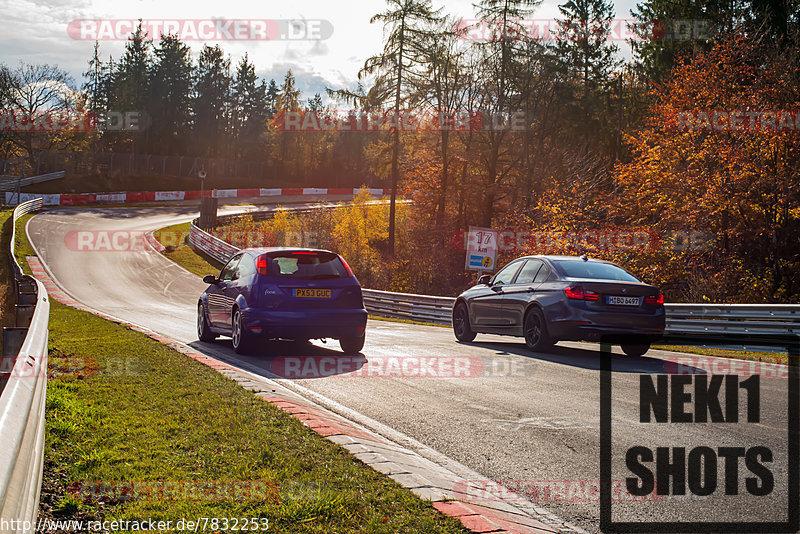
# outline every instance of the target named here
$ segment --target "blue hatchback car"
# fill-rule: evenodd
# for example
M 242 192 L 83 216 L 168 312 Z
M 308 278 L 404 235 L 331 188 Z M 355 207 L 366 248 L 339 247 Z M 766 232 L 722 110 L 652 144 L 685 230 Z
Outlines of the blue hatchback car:
M 217 276 L 209 275 L 202 280 L 210 285 L 199 299 L 197 310 L 197 326 L 199 340 L 208 342 L 220 335 L 231 336 L 234 350 L 238 353 L 248 353 L 259 339 L 285 339 L 303 341 L 322 338 L 338 339 L 343 352 L 351 354 L 359 352 L 364 347 L 367 312 L 364 308 L 361 287 L 346 261 L 336 253 L 324 250 L 297 248 L 255 248 L 242 250 L 233 256 Z

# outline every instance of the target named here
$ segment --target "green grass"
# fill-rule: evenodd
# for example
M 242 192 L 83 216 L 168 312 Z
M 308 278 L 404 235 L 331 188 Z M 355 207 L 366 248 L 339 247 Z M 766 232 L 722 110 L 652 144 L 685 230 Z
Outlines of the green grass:
M 764 362 L 785 364 L 788 363 L 788 355 L 779 353 L 748 351 L 737 351 L 721 349 L 690 346 L 654 345 L 651 347 L 654 349 L 685 353 L 736 359 L 760 361 Z
M 65 490 L 53 510 L 63 517 L 99 517 L 124 520 L 140 518 L 170 519 L 208 517 L 268 517 L 271 532 L 464 532 L 457 521 L 444 516 L 397 483 L 352 458 L 345 450 L 321 437 L 284 412 L 263 401 L 215 371 L 139 333 L 89 314 L 52 302 L 50 326 L 50 370 L 64 370 L 48 382 L 46 421 L 46 462 L 68 486 L 75 483 L 163 481 L 261 481 L 277 490 L 280 500 L 229 500 L 217 502 L 148 498 L 118 503 L 112 496 L 103 504 Z
M 197 251 L 185 243 L 185 238 L 188 238 L 190 223 L 183 223 L 162 228 L 154 232 L 154 235 L 167 249 L 165 256 L 194 274 L 202 277 L 209 274 L 218 274 L 222 266 L 221 264 L 209 256 L 199 251 Z
M 31 274 L 32 272 L 25 259 L 26 256 L 34 256 L 35 254 L 27 239 L 25 228 L 29 219 L 36 214 L 27 214 L 20 217 L 16 222 L 15 237 L 15 256 L 24 273 Z
M 458 521 L 442 514 L 408 490 L 352 457 L 348 452 L 309 429 L 298 420 L 255 396 L 218 372 L 138 332 L 51 300 L 45 447 L 45 470 L 42 494 L 42 516 L 63 519 L 106 520 L 229 518 L 268 518 L 270 532 L 299 533 L 349 533 L 353 532 L 466 533 Z M 176 482 L 184 487 L 218 487 L 238 482 L 261 489 L 256 497 L 237 497 L 236 493 L 201 499 L 168 490 Z M 140 493 L 135 499 L 121 498 L 122 488 L 156 488 L 155 494 Z M 18 252 L 31 254 L 23 233 Z M 223 530 L 209 525 L 198 532 Z M 4 236 L 9 234 L 10 224 L 3 225 Z M 161 496 L 157 488 L 167 488 Z
M 395 318 L 378 316 L 370 314 L 369 319 L 389 322 L 393 322 L 407 324 L 411 324 L 427 326 L 433 326 L 443 328 L 451 328 L 451 325 L 446 325 L 429 322 L 410 320 L 411 319 Z

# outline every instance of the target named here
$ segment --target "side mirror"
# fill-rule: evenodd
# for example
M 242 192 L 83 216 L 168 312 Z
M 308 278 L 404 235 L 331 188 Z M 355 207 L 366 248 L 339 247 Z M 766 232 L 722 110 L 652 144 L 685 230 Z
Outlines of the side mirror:
M 478 282 L 480 284 L 487 285 L 487 286 L 491 285 L 491 275 L 487 274 L 484 274 L 479 277 Z
M 203 282 L 210 285 L 215 285 L 218 283 L 218 279 L 213 275 L 207 275 L 203 278 Z

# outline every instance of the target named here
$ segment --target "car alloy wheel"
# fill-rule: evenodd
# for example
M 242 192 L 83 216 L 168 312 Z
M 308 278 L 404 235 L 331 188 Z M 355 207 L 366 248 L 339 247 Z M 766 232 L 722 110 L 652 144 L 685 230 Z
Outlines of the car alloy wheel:
M 526 344 L 531 350 L 537 351 L 541 351 L 546 349 L 552 345 L 545 326 L 544 318 L 538 309 L 531 309 L 525 317 L 524 326 L 524 336 Z
M 216 335 L 210 330 L 206 316 L 204 307 L 202 302 L 198 304 L 197 319 L 197 327 L 198 339 L 205 342 L 215 341 Z
M 453 318 L 453 327 L 455 336 L 459 341 L 466 342 L 471 342 L 476 337 L 476 333 L 471 330 L 468 311 L 466 305 L 462 302 L 457 305 L 454 311 Z
M 236 308 L 233 315 L 232 322 L 232 330 L 231 335 L 233 348 L 237 354 L 246 354 L 250 348 L 250 343 L 249 336 L 245 329 L 241 312 L 238 308 Z

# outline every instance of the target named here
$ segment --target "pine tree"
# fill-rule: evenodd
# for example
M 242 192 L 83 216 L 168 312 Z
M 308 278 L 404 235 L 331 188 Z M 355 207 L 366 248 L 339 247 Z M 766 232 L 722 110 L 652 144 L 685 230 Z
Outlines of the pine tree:
M 230 96 L 230 60 L 224 57 L 222 49 L 217 45 L 213 47 L 205 45 L 199 57 L 194 88 L 193 107 L 195 112 L 193 138 L 195 144 L 199 149 L 200 154 L 209 157 L 219 157 L 225 145 L 225 138 L 228 127 Z
M 557 40 L 558 55 L 568 78 L 576 82 L 585 106 L 588 107 L 591 95 L 607 84 L 610 74 L 620 64 L 614 57 L 618 50 L 618 46 L 609 42 L 610 29 L 614 16 L 613 6 L 610 0 L 569 0 L 558 7 L 563 19 L 558 21 Z
M 153 147 L 158 151 L 168 154 L 181 154 L 186 144 L 186 138 L 189 128 L 193 68 L 189 48 L 175 35 L 162 35 L 159 44 L 155 50 L 156 61 L 152 68 L 150 80 L 151 94 L 151 115 L 159 118 L 151 136 Z
M 271 79 L 268 86 L 266 90 L 267 116 L 270 119 L 275 118 L 274 117 L 277 112 L 277 101 L 280 91 L 274 79 Z
M 745 0 L 645 0 L 637 5 L 630 13 L 637 21 L 632 28 L 638 37 L 630 42 L 639 71 L 654 81 L 664 81 L 670 74 L 680 56 L 708 50 L 713 35 L 719 32 L 729 32 L 742 23 L 745 10 Z
M 234 78 L 232 88 L 232 103 L 231 118 L 232 138 L 234 145 L 234 153 L 237 157 L 251 156 L 257 151 L 260 139 L 266 128 L 266 120 L 268 109 L 266 94 L 266 86 L 263 81 L 257 85 L 258 80 L 255 71 L 255 66 L 249 61 L 246 53 L 238 65 Z
M 80 88 L 88 94 L 87 105 L 87 109 L 99 115 L 107 111 L 108 105 L 109 87 L 108 89 L 109 78 L 107 70 L 108 66 L 100 59 L 99 46 L 99 42 L 95 41 L 92 59 L 88 63 L 88 70 L 82 74 L 87 80 Z

